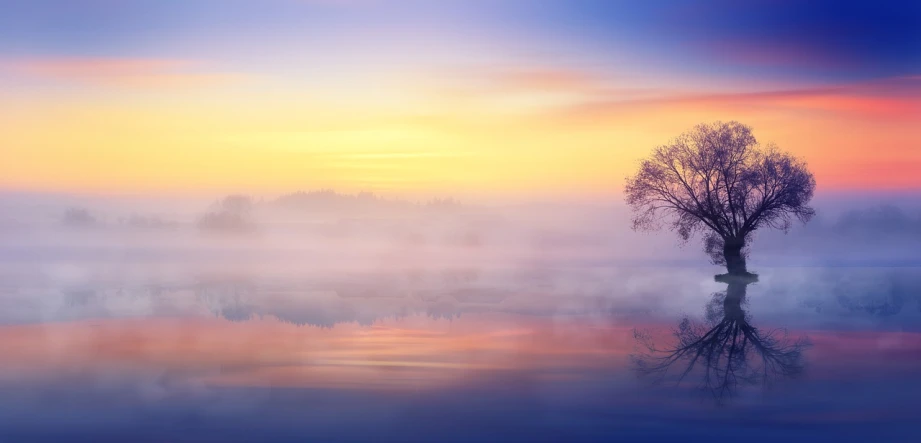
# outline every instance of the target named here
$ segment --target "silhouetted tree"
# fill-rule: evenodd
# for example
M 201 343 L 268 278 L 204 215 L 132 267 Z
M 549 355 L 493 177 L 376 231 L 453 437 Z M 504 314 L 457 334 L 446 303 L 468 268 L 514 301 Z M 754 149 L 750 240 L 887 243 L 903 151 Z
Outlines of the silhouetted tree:
M 740 385 L 755 385 L 770 386 L 774 380 L 798 376 L 804 369 L 803 351 L 810 345 L 806 338 L 790 339 L 784 330 L 763 331 L 753 326 L 744 308 L 747 285 L 752 281 L 739 278 L 731 278 L 726 293 L 716 293 L 706 309 L 707 324 L 696 323 L 685 317 L 672 333 L 677 343 L 673 347 L 663 348 L 657 347 L 648 333 L 634 330 L 634 336 L 640 346 L 640 352 L 631 356 L 635 370 L 641 376 L 652 377 L 656 383 L 672 378 L 679 383 L 697 369 L 701 376 L 700 389 L 710 393 L 720 402 L 731 396 Z
M 626 200 L 634 212 L 633 229 L 657 229 L 666 220 L 685 242 L 699 231 L 706 232 L 704 239 L 705 250 L 716 264 L 725 264 L 730 274 L 746 274 L 745 251 L 754 231 L 765 226 L 787 231 L 795 218 L 806 223 L 816 213 L 808 204 L 813 196 L 815 181 L 804 162 L 770 145 L 762 146 L 756 140 L 748 126 L 736 122 L 700 124 L 668 144 L 656 148 L 651 157 L 643 161 L 638 172 L 626 180 Z

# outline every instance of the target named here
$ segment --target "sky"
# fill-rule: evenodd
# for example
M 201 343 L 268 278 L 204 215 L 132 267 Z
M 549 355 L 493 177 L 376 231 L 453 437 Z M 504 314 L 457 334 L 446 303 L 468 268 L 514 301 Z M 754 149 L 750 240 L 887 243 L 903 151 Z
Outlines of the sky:
M 0 190 L 105 194 L 210 195 L 232 192 L 272 195 L 304 189 L 331 188 L 346 192 L 369 191 L 390 195 L 614 196 L 621 192 L 625 178 L 652 149 L 701 122 L 737 120 L 752 126 L 757 137 L 805 159 L 817 178 L 819 194 L 837 191 L 915 191 L 921 186 L 921 4 L 909 1 L 713 1 L 491 0 L 263 0 L 118 1 L 114 0 L 0 1 Z

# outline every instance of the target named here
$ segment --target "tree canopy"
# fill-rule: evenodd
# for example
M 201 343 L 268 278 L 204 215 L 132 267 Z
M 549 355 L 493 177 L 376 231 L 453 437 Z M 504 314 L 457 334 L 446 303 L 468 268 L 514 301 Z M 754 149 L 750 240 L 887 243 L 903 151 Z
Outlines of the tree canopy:
M 686 241 L 699 232 L 706 232 L 707 250 L 712 252 L 722 246 L 726 262 L 731 261 L 746 246 L 752 232 L 764 226 L 787 231 L 796 219 L 806 223 L 816 213 L 808 204 L 813 195 L 816 184 L 804 161 L 779 150 L 774 144 L 760 145 L 754 136 L 750 127 L 734 121 L 699 125 L 665 145 L 657 147 L 651 156 L 643 161 L 637 173 L 626 180 L 626 201 L 634 212 L 633 228 L 641 230 L 658 229 L 665 223 Z M 744 259 L 740 266 L 744 272 Z

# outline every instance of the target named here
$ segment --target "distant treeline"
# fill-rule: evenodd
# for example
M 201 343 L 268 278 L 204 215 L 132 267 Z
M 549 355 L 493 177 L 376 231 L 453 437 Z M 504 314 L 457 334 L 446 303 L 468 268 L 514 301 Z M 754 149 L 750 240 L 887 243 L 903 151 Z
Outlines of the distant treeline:
M 841 216 L 832 226 L 836 230 L 844 232 L 854 232 L 867 231 L 885 233 L 895 235 L 911 233 L 921 234 L 921 209 L 912 214 L 898 207 L 890 205 L 886 205 L 867 209 L 849 211 Z
M 921 235 L 921 208 L 913 212 L 892 205 L 884 205 L 861 209 L 851 210 L 842 214 L 834 220 L 824 220 L 818 217 L 814 222 L 803 229 L 804 233 L 817 234 L 823 232 L 827 234 L 837 234 L 847 236 L 871 236 L 875 237 L 890 236 Z
M 758 250 L 773 251 L 791 256 L 808 255 L 832 257 L 846 262 L 876 262 L 887 259 L 897 262 L 913 261 L 921 257 L 917 251 L 921 251 L 921 210 L 904 209 L 896 206 L 885 205 L 847 211 L 836 217 L 826 217 L 818 216 L 806 226 L 794 229 L 789 235 L 771 232 L 765 233 L 765 238 Z
M 247 232 L 255 230 L 257 225 L 254 213 L 280 211 L 343 217 L 370 215 L 407 214 L 417 210 L 449 214 L 464 207 L 456 198 L 436 198 L 421 202 L 383 197 L 370 192 L 361 192 L 354 194 L 341 193 L 328 189 L 311 191 L 300 191 L 283 195 L 273 199 L 264 199 L 242 194 L 227 195 L 215 201 L 195 218 L 195 224 L 202 230 L 220 232 Z M 86 228 L 112 225 L 86 207 L 72 207 L 65 210 L 59 219 L 63 225 L 75 228 Z M 161 229 L 178 227 L 178 222 L 164 219 L 158 216 L 133 214 L 127 217 L 116 218 L 114 225 L 137 229 Z
M 453 209 L 462 207 L 461 202 L 453 198 L 437 198 L 421 203 L 412 202 L 407 200 L 385 198 L 370 192 L 360 192 L 356 194 L 346 194 L 327 189 L 309 191 L 299 191 L 281 196 L 265 203 L 275 206 L 296 209 L 322 209 L 327 210 L 340 209 L 360 209 L 387 208 L 404 209 L 418 207 L 444 209 Z

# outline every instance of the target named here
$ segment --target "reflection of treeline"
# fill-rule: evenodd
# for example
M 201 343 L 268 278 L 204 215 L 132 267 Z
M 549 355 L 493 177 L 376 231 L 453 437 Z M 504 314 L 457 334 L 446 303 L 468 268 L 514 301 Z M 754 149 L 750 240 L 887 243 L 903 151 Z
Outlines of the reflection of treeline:
M 413 315 L 425 315 L 431 318 L 450 320 L 461 316 L 461 308 L 456 301 L 449 297 L 437 297 L 431 301 L 417 295 L 400 294 L 395 297 L 382 296 L 370 291 L 359 296 L 350 296 L 343 294 L 349 289 L 295 291 L 278 288 L 274 290 L 262 290 L 251 281 L 236 281 L 201 283 L 194 287 L 196 299 L 207 306 L 212 313 L 227 320 L 238 322 L 269 318 L 299 326 L 309 326 L 331 328 L 340 323 L 356 323 L 363 326 L 369 326 L 380 320 L 404 318 Z M 394 288 L 389 288 L 395 293 L 400 293 Z

